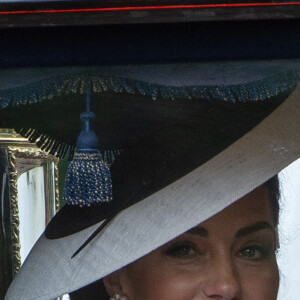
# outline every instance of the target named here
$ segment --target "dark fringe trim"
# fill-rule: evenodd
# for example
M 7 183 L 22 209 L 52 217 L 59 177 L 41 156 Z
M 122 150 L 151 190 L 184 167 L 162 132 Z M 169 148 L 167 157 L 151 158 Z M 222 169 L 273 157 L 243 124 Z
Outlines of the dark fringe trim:
M 293 90 L 299 81 L 300 77 L 300 73 L 296 65 L 294 69 L 287 69 L 273 75 L 247 83 L 242 84 L 226 85 L 221 84 L 217 85 L 206 85 L 170 86 L 159 84 L 146 82 L 135 79 L 125 78 L 113 75 L 104 74 L 100 72 L 90 72 L 57 76 L 53 78 L 46 79 L 17 88 L 11 88 L 0 92 L 0 108 L 4 108 L 8 106 L 16 106 L 37 103 L 41 103 L 59 96 L 70 94 L 84 94 L 86 85 L 91 85 L 91 89 L 93 93 L 111 92 L 133 94 L 149 96 L 154 100 L 158 98 L 173 100 L 176 99 L 206 99 L 223 100 L 229 102 L 243 102 L 269 99 L 281 93 Z
M 38 130 L 31 128 L 15 128 L 15 131 L 22 136 L 28 139 L 29 142 L 34 143 L 42 150 L 61 159 L 67 158 L 70 161 L 72 161 L 76 150 L 76 146 L 67 144 L 56 139 L 46 134 L 42 133 Z M 120 155 L 121 151 L 120 149 L 104 149 L 100 151 L 104 161 L 109 165 Z
M 68 154 L 68 159 L 73 158 L 74 152 L 75 152 L 75 148 L 73 145 L 69 145 L 65 143 L 61 142 L 46 134 L 42 133 L 35 129 L 31 128 L 15 128 L 15 131 L 22 136 L 28 139 L 29 142 L 34 143 L 42 150 L 61 159 L 64 159 Z

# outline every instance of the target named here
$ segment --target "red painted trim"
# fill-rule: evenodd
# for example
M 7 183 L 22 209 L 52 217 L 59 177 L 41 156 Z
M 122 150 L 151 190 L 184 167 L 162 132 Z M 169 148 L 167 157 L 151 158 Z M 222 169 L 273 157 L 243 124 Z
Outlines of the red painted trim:
M 17 14 L 28 14 L 61 13 L 88 12 L 120 11 L 141 10 L 156 10 L 179 9 L 189 9 L 210 8 L 233 7 L 246 7 L 269 6 L 283 6 L 300 5 L 300 2 L 280 2 L 276 3 L 246 3 L 224 4 L 213 4 L 191 5 L 179 5 L 145 6 L 121 7 L 96 8 L 72 9 L 66 9 L 32 10 L 0 11 L 0 15 Z

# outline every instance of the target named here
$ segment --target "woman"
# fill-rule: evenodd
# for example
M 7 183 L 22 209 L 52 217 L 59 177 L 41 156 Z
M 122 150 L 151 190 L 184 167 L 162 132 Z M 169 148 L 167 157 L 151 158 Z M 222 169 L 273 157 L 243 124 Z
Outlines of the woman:
M 118 299 L 117 295 L 121 295 L 119 299 L 163 299 L 167 300 L 204 299 L 246 299 L 269 300 L 276 299 L 279 280 L 278 271 L 275 254 L 277 247 L 277 231 L 279 207 L 278 203 L 279 193 L 277 175 L 263 185 L 219 213 L 135 262 L 109 275 L 102 280 L 69 295 L 71 299 L 109 299 L 106 290 L 114 297 L 110 299 Z
M 88 297 L 76 292 L 72 296 L 83 299 L 118 299 L 135 300 L 139 299 L 152 300 L 157 299 L 170 300 L 215 299 L 276 300 L 279 279 L 275 255 L 277 240 L 276 230 L 278 219 L 277 178 L 267 181 L 299 156 L 299 109 L 297 91 L 265 119 L 266 113 L 258 113 L 258 108 L 253 109 L 253 105 L 209 105 L 203 113 L 205 120 L 197 115 L 185 122 L 160 129 L 128 146 L 111 167 L 113 187 L 113 202 L 106 204 L 93 204 L 83 207 L 67 205 L 57 214 L 33 249 L 7 293 L 6 299 L 50 299 L 79 289 L 101 279 L 108 294 Z M 268 113 L 269 105 L 262 103 L 263 109 L 267 108 Z

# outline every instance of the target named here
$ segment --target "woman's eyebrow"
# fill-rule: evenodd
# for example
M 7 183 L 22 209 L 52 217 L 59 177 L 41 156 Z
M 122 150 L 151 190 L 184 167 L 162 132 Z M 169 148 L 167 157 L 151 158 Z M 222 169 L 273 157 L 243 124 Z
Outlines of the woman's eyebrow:
M 192 228 L 185 233 L 187 233 L 200 236 L 203 237 L 208 237 L 208 235 L 209 235 L 207 230 L 205 228 L 198 226 Z
M 246 227 L 239 229 L 235 235 L 235 238 L 243 237 L 244 236 L 264 229 L 269 229 L 273 230 L 273 226 L 269 223 L 264 221 L 260 221 L 260 222 L 255 223 Z
M 243 237 L 243 236 L 265 229 L 269 229 L 273 230 L 273 226 L 269 223 L 264 221 L 260 221 L 260 222 L 255 223 L 240 229 L 239 229 L 235 235 L 235 238 Z M 186 233 L 196 235 L 203 237 L 208 237 L 209 235 L 208 231 L 204 227 L 198 226 L 196 226 L 187 231 Z

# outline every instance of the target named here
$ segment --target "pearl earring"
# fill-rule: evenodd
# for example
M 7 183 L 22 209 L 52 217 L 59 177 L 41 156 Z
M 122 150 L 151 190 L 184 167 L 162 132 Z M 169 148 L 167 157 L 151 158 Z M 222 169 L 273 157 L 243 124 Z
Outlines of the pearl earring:
M 109 299 L 112 300 L 127 300 L 126 297 L 123 297 L 117 294 L 113 294 L 115 295 Z

